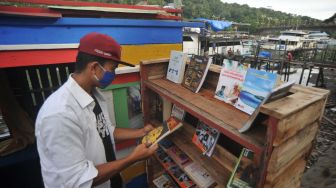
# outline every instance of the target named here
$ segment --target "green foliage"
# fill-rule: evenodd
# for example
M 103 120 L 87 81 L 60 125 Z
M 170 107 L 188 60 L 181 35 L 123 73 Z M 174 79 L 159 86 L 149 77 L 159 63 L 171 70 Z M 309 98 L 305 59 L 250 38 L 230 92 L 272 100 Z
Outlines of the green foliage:
M 250 29 L 252 32 L 260 27 L 283 26 L 293 26 L 303 24 L 318 24 L 322 21 L 305 16 L 299 16 L 269 9 L 263 8 L 253 8 L 246 5 L 241 5 L 234 3 L 232 4 L 224 3 L 219 0 L 183 0 L 183 17 L 186 19 L 193 19 L 201 17 L 203 18 L 223 20 L 232 21 L 240 23 L 247 23 L 251 24 Z M 130 4 L 134 5 L 140 2 L 142 0 L 87 0 L 89 1 L 106 2 L 111 3 Z M 174 0 L 148 0 L 148 3 L 154 5 L 160 5 L 162 6 L 168 3 L 174 2 Z

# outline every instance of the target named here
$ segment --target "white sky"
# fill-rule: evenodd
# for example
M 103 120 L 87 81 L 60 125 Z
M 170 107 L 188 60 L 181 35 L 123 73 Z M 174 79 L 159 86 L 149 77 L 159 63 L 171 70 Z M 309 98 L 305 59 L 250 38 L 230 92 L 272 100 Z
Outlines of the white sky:
M 261 7 L 268 8 L 272 8 L 271 9 L 288 13 L 295 14 L 303 16 L 307 16 L 318 19 L 323 20 L 324 20 L 330 17 L 335 13 L 336 13 L 336 0 L 220 0 L 223 2 L 229 3 L 246 4 L 252 7 L 260 8 Z

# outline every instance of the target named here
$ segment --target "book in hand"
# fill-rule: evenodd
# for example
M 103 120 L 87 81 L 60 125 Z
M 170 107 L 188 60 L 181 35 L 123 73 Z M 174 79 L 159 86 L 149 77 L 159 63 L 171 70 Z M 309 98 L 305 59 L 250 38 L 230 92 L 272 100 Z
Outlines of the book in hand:
M 154 185 L 158 188 L 179 188 L 175 183 L 171 177 L 166 173 L 163 173 L 162 175 L 153 180 Z
M 254 153 L 250 150 L 243 148 L 236 164 L 232 172 L 229 180 L 227 186 L 227 188 L 252 188 L 256 186 L 256 169 L 253 163 L 253 161 Z
M 209 126 L 202 122 L 200 120 L 196 128 L 195 134 L 193 135 L 192 142 L 205 154 L 210 157 L 212 155 L 217 142 L 220 135 L 219 131 L 217 129 L 209 127 Z
M 259 70 L 249 68 L 246 74 L 242 89 L 239 95 L 237 103 L 236 102 L 235 107 L 246 113 L 250 115 L 254 112 L 266 97 L 270 94 L 276 83 L 277 77 L 278 76 L 274 73 L 267 72 Z
M 168 120 L 164 121 L 162 126 L 159 126 L 155 128 L 142 138 L 141 144 L 142 143 L 149 143 L 152 145 L 156 144 L 162 140 L 164 138 L 178 129 L 183 125 L 182 122 L 177 119 L 173 117 L 169 117 Z
M 201 166 L 195 162 L 191 162 L 193 163 L 188 164 L 184 169 L 186 173 L 197 185 L 198 187 L 202 188 L 206 188 L 211 187 L 215 184 L 216 184 L 215 180 L 211 177 L 209 173 Z
M 184 53 L 180 51 L 171 51 L 169 63 L 167 71 L 167 75 L 166 78 L 171 81 L 175 83 L 181 84 L 182 83 L 185 70 L 185 67 L 187 59 L 187 54 Z
M 264 98 L 262 102 L 256 109 L 252 114 L 249 119 L 244 125 L 243 127 L 239 129 L 240 134 L 241 133 L 246 132 L 250 128 L 254 121 L 257 117 L 259 113 L 260 109 L 260 108 L 262 105 L 270 102 L 276 100 L 285 96 L 289 93 L 290 88 L 295 84 L 295 81 L 289 81 L 274 89 Z
M 237 61 L 232 60 L 224 59 L 217 85 L 214 97 L 225 102 L 230 104 L 233 105 L 237 102 L 239 94 L 242 88 L 242 84 L 244 80 L 247 71 L 250 65 L 248 64 L 241 63 Z
M 204 56 L 193 55 L 190 60 L 188 67 L 185 72 L 184 78 L 182 84 L 185 87 L 195 93 L 198 93 L 204 81 L 213 58 L 209 58 Z
M 178 120 L 183 121 L 185 115 L 185 111 L 181 108 L 174 104 L 172 109 L 171 116 L 176 117 Z

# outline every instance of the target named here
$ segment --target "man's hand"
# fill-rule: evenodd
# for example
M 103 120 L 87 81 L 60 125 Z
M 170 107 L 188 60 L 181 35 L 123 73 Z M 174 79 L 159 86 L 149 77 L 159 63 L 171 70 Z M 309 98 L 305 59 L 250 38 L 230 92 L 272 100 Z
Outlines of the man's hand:
M 145 128 L 142 128 L 143 136 L 147 135 L 150 131 L 154 129 L 154 127 L 150 124 L 148 124 L 143 127 Z
M 154 154 L 155 151 L 157 150 L 158 146 L 157 144 L 153 145 L 149 147 L 149 145 L 147 144 L 139 144 L 135 149 L 129 156 L 130 159 L 134 161 L 138 161 L 143 160 L 149 157 Z

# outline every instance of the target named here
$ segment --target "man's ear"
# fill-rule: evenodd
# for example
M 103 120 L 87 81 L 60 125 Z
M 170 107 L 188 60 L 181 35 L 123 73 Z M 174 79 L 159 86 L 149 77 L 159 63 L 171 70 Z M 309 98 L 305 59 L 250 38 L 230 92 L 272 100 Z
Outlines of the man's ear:
M 95 74 L 96 73 L 96 69 L 98 65 L 98 62 L 97 61 L 93 61 L 87 64 L 87 68 L 88 72 Z

